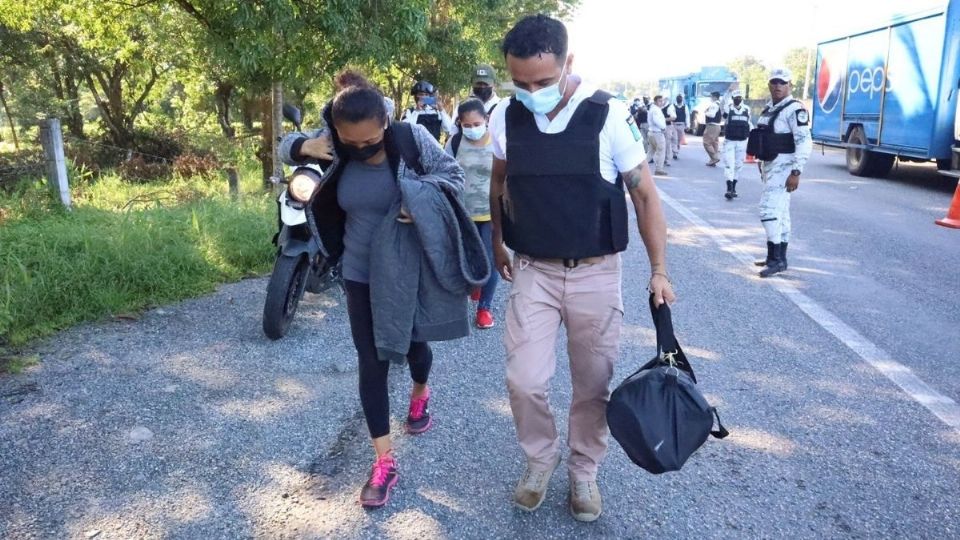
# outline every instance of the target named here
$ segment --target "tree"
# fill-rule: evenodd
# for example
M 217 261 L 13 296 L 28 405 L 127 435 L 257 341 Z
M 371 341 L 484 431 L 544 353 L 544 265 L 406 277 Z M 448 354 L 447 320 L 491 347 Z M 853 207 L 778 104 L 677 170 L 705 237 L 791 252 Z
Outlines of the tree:
M 753 99 L 761 99 L 767 96 L 767 88 L 769 68 L 758 59 L 752 56 L 747 55 L 735 59 L 727 64 L 727 67 L 737 75 L 742 89 L 746 90 L 745 85 L 749 85 L 749 96 L 744 96 Z
M 811 82 L 806 80 L 808 60 L 813 63 L 815 51 L 809 47 L 798 47 L 789 50 L 786 54 L 783 62 L 784 66 L 791 70 L 793 77 L 793 93 L 794 97 L 800 97 L 804 94 L 803 90 L 805 85 L 807 88 L 807 95 L 811 97 L 813 88 Z M 811 80 L 813 77 L 813 66 L 811 66 Z

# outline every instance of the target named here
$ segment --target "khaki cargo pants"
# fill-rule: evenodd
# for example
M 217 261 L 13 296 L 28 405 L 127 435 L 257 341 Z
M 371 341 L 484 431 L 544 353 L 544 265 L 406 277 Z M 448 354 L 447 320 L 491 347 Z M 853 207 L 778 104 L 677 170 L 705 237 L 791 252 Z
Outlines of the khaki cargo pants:
M 510 400 L 519 442 L 531 468 L 543 470 L 551 465 L 560 451 L 560 440 L 548 399 L 550 384 L 556 368 L 555 348 L 560 325 L 565 324 L 573 392 L 569 415 L 568 444 L 570 451 L 568 466 L 571 476 L 577 480 L 594 480 L 607 449 L 608 433 L 605 412 L 610 393 L 609 387 L 618 353 L 623 314 L 621 287 L 621 258 L 619 254 L 606 255 L 598 263 L 568 268 L 558 262 L 545 262 L 516 254 L 513 264 L 513 282 L 507 309 L 505 343 L 507 355 L 506 376 Z

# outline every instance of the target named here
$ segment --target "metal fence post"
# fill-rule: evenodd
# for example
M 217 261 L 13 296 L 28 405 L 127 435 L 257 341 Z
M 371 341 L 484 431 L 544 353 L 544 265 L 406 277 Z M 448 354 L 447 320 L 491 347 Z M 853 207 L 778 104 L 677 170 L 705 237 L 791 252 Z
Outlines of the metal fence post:
M 67 174 L 62 133 L 60 120 L 56 118 L 48 118 L 40 123 L 41 140 L 47 163 L 47 175 L 49 188 L 56 193 L 65 207 L 71 209 L 72 205 Z

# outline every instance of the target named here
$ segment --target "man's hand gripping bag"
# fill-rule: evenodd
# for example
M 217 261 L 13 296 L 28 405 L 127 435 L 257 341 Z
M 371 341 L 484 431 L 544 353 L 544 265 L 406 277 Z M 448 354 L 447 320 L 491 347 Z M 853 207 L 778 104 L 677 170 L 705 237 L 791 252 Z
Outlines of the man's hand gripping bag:
M 706 440 L 710 434 L 721 440 L 729 434 L 721 423 L 715 407 L 710 406 L 697 388 L 695 375 L 675 337 L 669 307 L 665 303 L 656 309 L 651 295 L 650 304 L 657 335 L 657 356 L 623 381 L 612 394 L 606 412 L 610 432 L 634 463 L 654 474 L 679 470 L 687 460 Z M 712 430 L 715 417 L 719 430 Z

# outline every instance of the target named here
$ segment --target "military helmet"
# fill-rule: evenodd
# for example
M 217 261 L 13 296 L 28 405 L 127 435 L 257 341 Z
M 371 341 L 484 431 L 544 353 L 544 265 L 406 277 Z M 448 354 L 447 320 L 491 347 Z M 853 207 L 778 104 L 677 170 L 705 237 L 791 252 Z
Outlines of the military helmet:
M 415 95 L 419 93 L 425 93 L 431 95 L 435 93 L 435 87 L 429 82 L 425 80 L 421 80 L 416 82 L 411 89 L 411 95 Z

